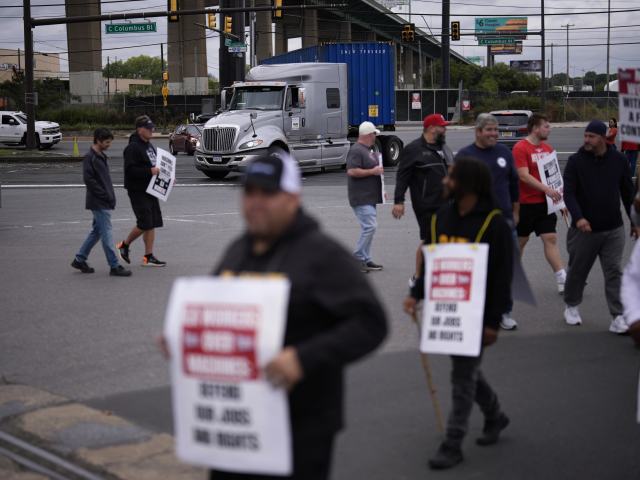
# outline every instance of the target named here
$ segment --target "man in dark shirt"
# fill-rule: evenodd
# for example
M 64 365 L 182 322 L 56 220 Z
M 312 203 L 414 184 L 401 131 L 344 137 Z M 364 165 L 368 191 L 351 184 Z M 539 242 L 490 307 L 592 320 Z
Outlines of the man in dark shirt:
M 383 266 L 373 262 L 371 254 L 371 246 L 377 226 L 377 219 L 376 204 L 383 203 L 382 192 L 382 183 L 381 176 L 384 170 L 376 156 L 371 150 L 380 131 L 370 122 L 365 121 L 359 127 L 359 134 L 358 141 L 354 143 L 349 152 L 347 158 L 348 192 L 349 202 L 361 226 L 361 233 L 355 249 L 354 255 L 361 265 L 361 270 L 365 272 L 377 270 L 382 270 Z
M 93 215 L 92 229 L 71 264 L 72 267 L 79 270 L 83 273 L 94 273 L 94 269 L 88 265 L 87 260 L 92 249 L 98 241 L 101 241 L 110 269 L 110 276 L 131 276 L 131 271 L 125 269 L 119 264 L 113 241 L 111 219 L 111 211 L 115 208 L 116 200 L 114 189 L 110 175 L 106 151 L 112 143 L 113 135 L 107 128 L 97 128 L 94 133 L 94 143 L 83 159 L 83 177 L 86 188 L 86 209 L 91 210 Z
M 519 179 L 511 152 L 506 146 L 497 143 L 498 135 L 498 122 L 495 116 L 487 113 L 481 113 L 476 120 L 474 143 L 458 151 L 456 158 L 464 156 L 475 158 L 480 160 L 488 166 L 492 174 L 493 192 L 503 215 L 513 230 L 514 242 L 516 241 L 516 234 L 515 229 L 519 221 Z M 500 326 L 507 331 L 517 328 L 517 323 L 511 315 L 514 302 L 510 302 L 508 310 L 504 312 Z
M 317 222 L 305 213 L 300 204 L 300 174 L 296 163 L 289 156 L 280 154 L 261 157 L 247 167 L 242 204 L 242 209 L 247 231 L 230 245 L 215 270 L 216 275 L 279 275 L 287 277 L 291 283 L 283 349 L 266 365 L 265 376 L 274 386 L 288 389 L 293 451 L 293 475 L 286 477 L 278 477 L 217 471 L 211 473 L 211 480 L 267 479 L 324 480 L 329 478 L 333 442 L 336 434 L 343 426 L 344 368 L 374 350 L 386 336 L 387 324 L 382 305 L 351 255 L 334 240 L 323 232 Z
M 621 262 L 625 241 L 624 227 L 620 207 L 621 200 L 628 215 L 635 193 L 626 158 L 614 148 L 606 143 L 606 125 L 598 120 L 593 120 L 586 127 L 583 146 L 569 158 L 564 173 L 564 200 L 573 220 L 567 236 L 567 247 L 570 257 L 564 295 L 566 305 L 564 317 L 568 325 L 582 325 L 582 319 L 577 307 L 581 303 L 585 283 L 595 260 L 599 257 L 604 276 L 606 299 L 612 320 L 608 331 L 623 335 L 628 329 L 623 317 L 623 307 L 620 300 L 620 291 L 622 272 Z M 640 230 L 632 221 L 631 234 L 636 239 Z
M 491 186 L 491 174 L 485 164 L 473 158 L 458 157 L 449 175 L 444 179 L 447 196 L 454 201 L 445 205 L 433 217 L 424 243 L 485 243 L 489 245 L 485 298 L 482 346 L 488 346 L 496 342 L 502 314 L 510 301 L 509 292 L 512 278 L 514 245 L 511 229 L 495 204 Z M 496 444 L 501 432 L 509 423 L 509 418 L 503 413 L 497 396 L 480 370 L 482 352 L 479 357 L 452 356 L 452 408 L 447 425 L 446 438 L 435 455 L 429 462 L 431 469 L 449 469 L 463 460 L 461 446 L 468 429 L 468 423 L 474 401 L 479 405 L 485 418 L 483 434 L 476 443 L 482 446 Z M 417 302 L 424 298 L 424 263 L 420 275 L 404 303 L 405 312 L 415 317 Z

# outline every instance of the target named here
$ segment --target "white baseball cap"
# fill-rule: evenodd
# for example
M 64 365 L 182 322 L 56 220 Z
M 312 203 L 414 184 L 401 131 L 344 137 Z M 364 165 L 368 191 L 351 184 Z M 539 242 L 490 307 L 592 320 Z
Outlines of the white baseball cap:
M 380 132 L 381 131 L 377 129 L 373 123 L 368 121 L 365 121 L 360 124 L 359 129 L 359 135 L 367 135 L 373 133 L 374 133 L 379 136 Z

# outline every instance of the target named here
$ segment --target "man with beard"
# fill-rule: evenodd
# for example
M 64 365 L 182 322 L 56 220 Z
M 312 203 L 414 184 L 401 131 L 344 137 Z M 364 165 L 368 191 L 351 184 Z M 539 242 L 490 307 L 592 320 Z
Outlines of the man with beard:
M 467 243 L 476 242 L 485 243 L 489 245 L 485 298 L 482 346 L 488 346 L 496 342 L 502 314 L 509 304 L 514 245 L 510 226 L 494 202 L 490 171 L 483 162 L 469 157 L 458 157 L 444 183 L 447 198 L 454 199 L 433 215 L 425 243 Z M 446 438 L 429 464 L 432 469 L 442 469 L 451 468 L 463 460 L 461 446 L 468 429 L 468 423 L 474 401 L 479 405 L 485 418 L 483 434 L 475 443 L 482 446 L 494 445 L 498 440 L 501 432 L 509 423 L 509 418 L 503 413 L 497 396 L 485 378 L 480 368 L 483 352 L 478 357 L 452 356 L 452 409 L 447 422 Z M 404 303 L 404 311 L 415 317 L 417 302 L 424 298 L 424 262 L 420 274 Z
M 600 260 L 605 282 L 605 293 L 609 311 L 612 317 L 609 329 L 611 333 L 622 334 L 627 333 L 628 327 L 624 320 L 620 292 L 622 272 L 621 263 L 625 240 L 624 226 L 620 208 L 621 199 L 628 215 L 634 198 L 634 189 L 627 161 L 623 154 L 606 142 L 607 126 L 599 120 L 592 120 L 585 129 L 583 146 L 569 158 L 564 173 L 564 199 L 572 218 L 572 223 L 567 235 L 567 249 L 569 253 L 569 267 L 564 293 L 565 307 L 564 318 L 568 325 L 582 325 L 582 319 L 578 310 L 587 278 L 596 258 Z M 637 238 L 640 230 L 631 219 L 631 236 Z
M 447 175 L 449 166 L 453 161 L 453 155 L 450 149 L 445 143 L 446 127 L 448 123 L 441 114 L 435 113 L 423 118 L 423 132 L 420 137 L 407 145 L 402 151 L 397 172 L 392 215 L 397 219 L 401 219 L 405 212 L 404 200 L 407 187 L 410 191 L 412 205 L 419 227 L 420 240 L 424 241 L 431 215 L 437 211 L 444 202 L 442 191 L 442 180 Z M 420 247 L 416 253 L 416 275 L 422 259 Z
M 562 201 L 562 192 L 555 190 L 541 182 L 538 166 L 538 161 L 543 159 L 545 155 L 551 154 L 555 151 L 546 141 L 550 132 L 550 125 L 546 116 L 535 113 L 528 120 L 527 128 L 529 133 L 526 138 L 517 142 L 513 148 L 513 154 L 520 182 L 519 186 L 520 216 L 517 231 L 521 256 L 532 232 L 542 239 L 545 258 L 554 271 L 558 292 L 563 294 L 566 278 L 566 273 L 557 243 L 556 225 L 557 219 L 556 213 L 547 213 L 547 195 L 556 203 Z

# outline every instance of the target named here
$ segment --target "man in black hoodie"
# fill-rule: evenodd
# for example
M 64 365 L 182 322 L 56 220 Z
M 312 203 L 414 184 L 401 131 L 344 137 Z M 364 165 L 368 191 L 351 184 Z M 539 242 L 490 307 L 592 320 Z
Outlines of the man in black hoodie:
M 442 115 L 437 113 L 426 116 L 423 121 L 423 133 L 419 138 L 406 145 L 401 154 L 397 171 L 392 214 L 394 218 L 401 219 L 405 212 L 405 192 L 409 189 L 413 208 L 419 228 L 420 239 L 424 240 L 426 236 L 430 218 L 444 203 L 444 198 L 442 194 L 442 181 L 448 172 L 448 168 L 453 162 L 453 155 L 450 149 L 445 143 L 447 122 Z M 419 248 L 416 254 L 416 276 L 423 257 Z
M 334 437 L 343 426 L 343 399 L 344 367 L 374 350 L 386 336 L 387 324 L 383 308 L 352 256 L 334 240 L 321 231 L 318 224 L 303 211 L 300 205 L 300 174 L 296 163 L 289 156 L 272 154 L 255 160 L 247 168 L 242 206 L 247 231 L 229 246 L 215 270 L 215 275 L 267 275 L 275 273 L 287 276 L 291 283 L 283 349 L 265 368 L 266 377 L 274 386 L 288 389 L 293 449 L 293 474 L 287 478 L 299 480 L 326 480 L 329 475 Z M 211 480 L 285 478 L 212 471 Z
M 618 151 L 606 143 L 607 126 L 599 120 L 593 120 L 585 127 L 584 144 L 577 153 L 569 157 L 564 173 L 564 200 L 572 218 L 572 223 L 567 235 L 567 249 L 569 253 L 569 268 L 565 285 L 564 297 L 566 305 L 564 314 L 565 322 L 570 325 L 581 325 L 582 319 L 578 310 L 587 278 L 595 260 L 599 257 L 604 275 L 606 300 L 612 319 L 609 328 L 610 333 L 625 334 L 628 328 L 623 316 L 623 308 L 620 298 L 622 271 L 621 263 L 625 240 L 624 228 L 620 207 L 621 200 L 628 215 L 634 196 L 634 189 L 626 158 Z M 631 223 L 631 234 L 636 239 L 640 230 Z
M 145 192 L 153 176 L 158 174 L 160 170 L 156 165 L 156 148 L 149 142 L 153 136 L 154 124 L 148 116 L 144 115 L 137 118 L 135 122 L 136 132 L 130 136 L 129 143 L 124 151 L 124 185 L 127 190 L 136 219 L 136 225 L 131 231 L 126 239 L 118 243 L 117 247 L 121 257 L 125 262 L 130 263 L 130 244 L 142 235 L 145 247 L 145 254 L 142 260 L 142 266 L 155 267 L 164 267 L 166 262 L 158 260 L 153 253 L 155 237 L 155 229 L 163 226 L 163 221 L 158 199 Z
M 424 243 L 485 243 L 489 245 L 482 342 L 484 347 L 496 342 L 503 312 L 510 302 L 513 254 L 514 246 L 511 229 L 495 204 L 490 170 L 483 162 L 469 157 L 458 157 L 448 177 L 444 178 L 445 194 L 454 201 L 445 205 L 433 217 Z M 463 460 L 461 445 L 468 429 L 468 422 L 474 401 L 479 405 L 485 418 L 483 436 L 477 439 L 476 444 L 483 446 L 495 444 L 498 440 L 500 433 L 509 423 L 508 417 L 502 412 L 497 396 L 486 380 L 480 368 L 482 353 L 478 357 L 452 356 L 452 408 L 447 425 L 446 438 L 428 464 L 434 469 L 451 468 Z M 417 302 L 424 298 L 424 263 L 421 268 L 421 273 L 404 304 L 405 311 L 415 317 Z
M 97 128 L 94 133 L 93 145 L 83 159 L 83 177 L 86 188 L 86 209 L 91 210 L 93 215 L 92 229 L 71 264 L 72 267 L 79 270 L 83 273 L 94 273 L 94 269 L 88 265 L 87 260 L 92 249 L 98 241 L 101 241 L 110 269 L 110 276 L 130 276 L 131 272 L 120 265 L 114 248 L 113 241 L 111 219 L 111 211 L 115 208 L 116 200 L 114 189 L 110 175 L 106 151 L 110 146 L 114 135 L 106 128 Z

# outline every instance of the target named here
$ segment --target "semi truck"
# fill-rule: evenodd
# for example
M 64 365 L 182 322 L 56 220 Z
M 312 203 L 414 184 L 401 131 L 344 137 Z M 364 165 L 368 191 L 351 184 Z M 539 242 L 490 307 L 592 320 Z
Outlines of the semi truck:
M 202 137 L 196 145 L 194 160 L 196 168 L 211 178 L 222 179 L 231 172 L 240 171 L 255 157 L 276 150 L 285 150 L 297 161 L 303 170 L 321 170 L 344 167 L 351 142 L 356 141 L 358 124 L 366 120 L 378 125 L 381 130 L 393 131 L 395 122 L 395 96 L 393 46 L 387 43 L 371 42 L 367 43 L 337 43 L 302 49 L 269 59 L 248 72 L 245 81 L 235 83 L 221 94 L 222 112 L 209 120 L 204 126 Z M 397 135 L 383 134 L 378 136 L 375 148 L 381 152 L 386 165 L 396 165 L 403 145 Z

